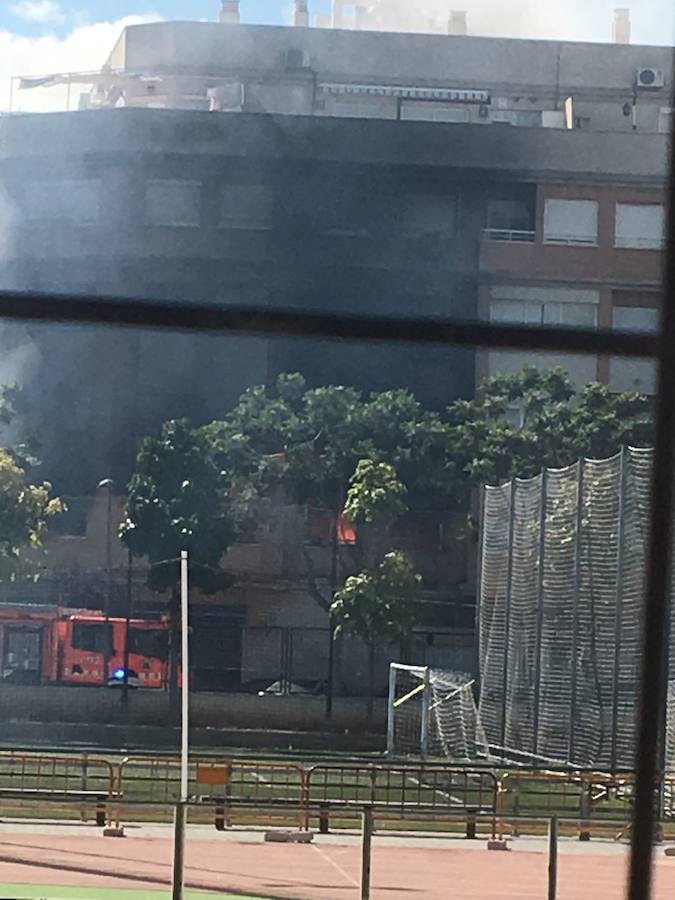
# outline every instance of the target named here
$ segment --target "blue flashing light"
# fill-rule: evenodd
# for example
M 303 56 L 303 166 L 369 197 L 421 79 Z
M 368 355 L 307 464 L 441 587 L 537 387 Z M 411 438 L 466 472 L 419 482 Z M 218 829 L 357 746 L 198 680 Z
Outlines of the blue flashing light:
M 113 678 L 117 680 L 124 680 L 125 676 L 125 672 L 124 668 L 117 668 L 113 673 Z

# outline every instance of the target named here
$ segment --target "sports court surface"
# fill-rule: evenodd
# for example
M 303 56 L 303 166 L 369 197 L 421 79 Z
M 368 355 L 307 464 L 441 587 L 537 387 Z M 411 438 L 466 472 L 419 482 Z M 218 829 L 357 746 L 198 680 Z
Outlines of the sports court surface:
M 0 900 L 154 900 L 167 900 L 171 871 L 171 830 L 160 826 L 131 827 L 124 839 L 104 838 L 89 829 L 70 826 L 4 825 L 0 825 Z M 190 827 L 186 849 L 186 884 L 189 900 L 207 897 L 223 900 L 271 900 L 359 900 L 360 845 L 357 836 L 343 835 L 317 836 L 313 845 L 265 844 L 260 833 L 243 831 L 214 836 L 213 829 Z M 539 900 L 546 895 L 547 859 L 544 840 L 520 839 L 510 853 L 486 851 L 484 841 L 469 842 L 456 839 L 389 837 L 379 836 L 374 840 L 371 900 Z M 623 900 L 628 857 L 627 847 L 614 843 L 561 841 L 558 900 Z M 675 893 L 675 858 L 665 858 L 659 849 L 656 856 L 656 900 L 671 900 Z
M 167 895 L 166 891 L 146 890 L 135 891 L 131 890 L 83 888 L 73 887 L 60 887 L 40 885 L 0 885 L 0 899 L 5 900 L 60 900 L 165 900 Z M 233 900 L 257 900 L 239 895 L 206 893 L 202 892 L 187 892 L 184 900 Z

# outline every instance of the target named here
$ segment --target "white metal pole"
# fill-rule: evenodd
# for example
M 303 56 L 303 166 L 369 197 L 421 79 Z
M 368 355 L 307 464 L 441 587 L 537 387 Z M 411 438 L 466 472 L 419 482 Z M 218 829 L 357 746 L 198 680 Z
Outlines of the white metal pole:
M 188 551 L 181 551 L 181 566 L 180 570 L 181 590 L 181 656 L 182 692 L 181 751 L 181 773 L 180 800 L 175 809 L 173 870 L 172 883 L 172 900 L 184 900 L 184 873 L 185 835 L 187 816 L 188 784 L 189 716 L 189 668 L 188 643 Z
M 181 660 L 182 682 L 182 722 L 181 745 L 181 802 L 186 803 L 188 799 L 188 761 L 189 739 L 189 677 L 190 671 L 189 667 L 188 630 L 188 551 L 181 551 Z
M 390 663 L 389 679 L 388 702 L 387 737 L 387 746 L 386 751 L 388 756 L 393 756 L 394 752 L 395 736 L 395 710 L 396 692 L 397 670 L 394 664 Z
M 429 724 L 429 718 L 431 703 L 430 678 L 430 671 L 429 667 L 424 667 L 424 688 L 422 692 L 421 727 L 420 743 L 421 747 L 421 754 L 424 759 L 428 755 Z

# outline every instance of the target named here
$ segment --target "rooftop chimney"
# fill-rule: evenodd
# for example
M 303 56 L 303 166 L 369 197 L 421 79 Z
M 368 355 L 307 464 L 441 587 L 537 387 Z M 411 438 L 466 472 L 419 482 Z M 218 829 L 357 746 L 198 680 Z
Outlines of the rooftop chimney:
M 615 44 L 630 44 L 631 38 L 631 31 L 630 8 L 617 8 L 614 13 L 614 17 L 612 33 L 612 39 Z
M 294 9 L 294 25 L 298 27 L 309 27 L 309 13 L 307 0 L 295 0 Z
M 467 35 L 467 12 L 459 10 L 450 10 L 448 24 L 448 33 L 451 35 Z
M 226 24 L 240 24 L 240 19 L 239 0 L 222 0 L 222 6 L 220 14 L 220 22 Z

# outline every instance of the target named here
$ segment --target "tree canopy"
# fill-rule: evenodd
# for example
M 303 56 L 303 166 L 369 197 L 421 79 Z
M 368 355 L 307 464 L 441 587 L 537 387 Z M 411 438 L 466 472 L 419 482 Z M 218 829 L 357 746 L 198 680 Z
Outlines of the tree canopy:
M 222 557 L 234 539 L 235 533 L 228 511 L 226 475 L 216 463 L 211 446 L 203 433 L 191 427 L 186 420 L 166 422 L 157 437 L 147 437 L 142 443 L 137 458 L 136 470 L 129 484 L 124 521 L 120 528 L 120 538 L 134 555 L 147 557 L 150 563 L 149 586 L 154 590 L 162 592 L 175 587 L 178 581 L 180 552 L 185 549 L 189 553 L 191 582 L 205 593 L 211 593 L 228 587 L 232 580 L 221 567 Z
M 26 551 L 34 551 L 42 546 L 50 519 L 65 508 L 60 500 L 51 496 L 51 485 L 47 483 L 37 484 L 30 483 L 25 469 L 9 450 L 0 449 L 0 581 L 14 581 L 23 576 L 36 577 L 37 563 L 33 552 L 26 555 Z
M 308 389 L 301 374 L 280 375 L 273 387 L 257 386 L 245 392 L 237 406 L 224 420 L 211 423 L 202 430 L 216 451 L 219 467 L 230 474 L 234 498 L 243 506 L 282 488 L 288 502 L 309 502 L 335 510 L 343 506 L 350 479 L 361 459 L 391 465 L 417 504 L 432 504 L 451 492 L 453 477 L 447 454 L 447 430 L 439 415 L 422 407 L 409 391 L 400 389 L 365 396 L 352 388 L 329 386 Z
M 545 467 L 561 468 L 572 464 L 581 457 L 606 458 L 615 455 L 623 446 L 648 447 L 654 442 L 650 399 L 637 393 L 612 393 L 607 386 L 592 382 L 576 393 L 565 370 L 558 368 L 541 371 L 534 367 L 526 367 L 514 375 L 494 375 L 483 381 L 473 401 L 459 401 L 449 406 L 447 418 L 450 438 L 449 452 L 453 455 L 456 473 L 461 473 L 458 482 L 458 496 L 466 499 L 467 491 L 484 483 L 496 485 L 516 477 L 531 478 Z
M 24 445 L 0 447 L 0 581 L 15 581 L 21 577 L 36 578 L 39 572 L 36 550 L 42 547 L 50 519 L 63 511 L 65 507 L 61 500 L 52 496 L 52 486 L 47 482 L 31 484 L 30 471 L 39 464 Z M 0 388 L 0 425 L 10 426 L 15 418 L 20 392 L 16 386 L 8 385 Z
M 566 467 L 581 456 L 599 458 L 613 455 L 624 445 L 649 446 L 653 439 L 650 399 L 636 393 L 615 393 L 595 382 L 576 392 L 563 368 L 540 370 L 530 365 L 514 375 L 493 374 L 480 384 L 473 400 L 457 400 L 441 412 L 424 409 L 409 391 L 401 389 L 367 395 L 343 386 L 308 387 L 300 374 L 281 375 L 272 387 L 256 386 L 245 392 L 236 408 L 223 420 L 212 423 L 201 430 L 215 451 L 220 469 L 228 474 L 234 502 L 244 508 L 281 490 L 287 502 L 308 502 L 336 510 L 343 507 L 352 476 L 361 460 L 390 466 L 406 491 L 409 508 L 467 510 L 471 492 L 482 483 L 493 484 L 538 473 L 543 466 Z
M 415 573 L 412 563 L 404 553 L 393 551 L 386 554 L 381 562 L 372 569 L 347 577 L 343 587 L 336 592 L 331 611 L 337 622 L 336 633 L 343 630 L 357 635 L 370 644 L 383 639 L 404 640 L 415 623 L 415 592 L 421 583 L 421 577 Z

